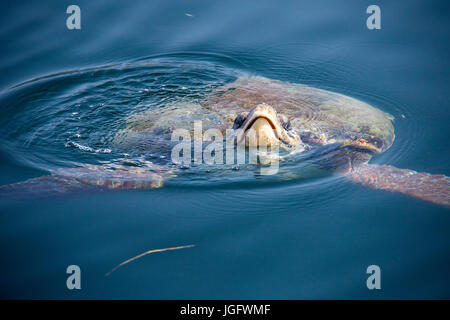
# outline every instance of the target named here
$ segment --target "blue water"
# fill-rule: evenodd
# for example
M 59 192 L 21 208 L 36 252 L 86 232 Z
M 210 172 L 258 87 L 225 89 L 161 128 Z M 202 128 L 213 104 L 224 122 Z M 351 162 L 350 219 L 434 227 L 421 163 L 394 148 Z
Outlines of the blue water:
M 66 8 L 72 1 L 3 1 L 1 10 L 0 51 L 0 184 L 8 184 L 47 174 L 49 169 L 69 166 L 72 162 L 95 163 L 121 156 L 124 150 L 111 147 L 111 152 L 100 152 L 110 147 L 111 137 L 124 127 L 129 116 L 143 109 L 184 98 L 195 99 L 217 86 L 234 80 L 239 74 L 251 74 L 318 87 L 355 97 L 395 116 L 396 140 L 391 148 L 371 162 L 450 176 L 448 136 L 450 65 L 448 41 L 450 33 L 447 3 L 376 1 L 382 12 L 382 30 L 367 30 L 365 10 L 373 1 L 301 1 L 80 1 L 82 30 L 66 29 Z M 234 181 L 204 178 L 204 174 L 168 182 L 163 188 L 143 191 L 76 195 L 72 197 L 0 201 L 0 298 L 37 298 L 260 299 L 370 299 L 449 298 L 450 216 L 446 208 L 401 195 L 366 188 L 335 178 L 272 180 Z M 122 261 L 148 250 L 195 244 L 192 248 L 151 254 L 129 263 L 105 278 L 105 274 Z M 81 269 L 82 290 L 66 289 L 66 267 L 77 264 Z M 381 268 L 381 290 L 366 289 L 366 268 L 373 263 Z M 92 148 L 95 152 L 79 149 L 74 143 Z M 247 174 L 238 170 L 233 176 Z

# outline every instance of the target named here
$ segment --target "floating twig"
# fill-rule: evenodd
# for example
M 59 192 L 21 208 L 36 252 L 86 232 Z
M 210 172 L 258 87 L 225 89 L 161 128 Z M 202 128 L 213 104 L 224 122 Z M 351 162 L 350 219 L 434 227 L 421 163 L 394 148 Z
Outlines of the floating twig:
M 147 251 L 129 259 L 123 262 L 116 266 L 107 273 L 106 272 L 105 276 L 109 276 L 111 273 L 115 271 L 119 268 L 126 264 L 142 257 L 148 254 L 159 252 L 161 252 L 171 250 L 175 250 L 193 247 L 196 246 L 192 244 L 190 245 L 180 246 L 167 248 L 161 249 L 155 249 Z

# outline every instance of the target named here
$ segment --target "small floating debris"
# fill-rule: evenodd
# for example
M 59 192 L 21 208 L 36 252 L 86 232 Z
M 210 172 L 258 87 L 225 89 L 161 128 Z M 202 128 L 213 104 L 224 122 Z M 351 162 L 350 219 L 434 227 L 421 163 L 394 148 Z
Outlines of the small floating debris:
M 401 117 L 404 119 L 407 117 L 403 114 L 401 114 Z
M 195 16 L 189 13 L 185 13 L 186 16 L 190 17 L 194 17 Z

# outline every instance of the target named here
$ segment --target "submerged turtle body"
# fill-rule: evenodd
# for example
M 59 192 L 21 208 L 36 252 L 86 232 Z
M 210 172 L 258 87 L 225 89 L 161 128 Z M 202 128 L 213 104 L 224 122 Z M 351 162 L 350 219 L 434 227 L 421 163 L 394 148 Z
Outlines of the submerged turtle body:
M 52 175 L 29 180 L 21 183 L 0 187 L 3 193 L 21 191 L 39 194 L 43 189 L 50 193 L 65 193 L 69 191 L 88 189 L 148 189 L 162 186 L 164 180 L 175 175 L 177 168 L 172 165 L 170 157 L 172 143 L 171 136 L 174 130 L 182 128 L 192 131 L 195 121 L 201 121 L 203 130 L 214 128 L 223 132 L 234 129 L 236 143 L 244 139 L 248 142 L 252 129 L 256 134 L 255 147 L 263 143 L 276 144 L 289 151 L 286 155 L 326 150 L 314 159 L 321 167 L 343 173 L 354 181 L 375 188 L 398 192 L 443 205 L 450 205 L 450 178 L 388 167 L 367 164 L 373 155 L 386 151 L 392 144 L 395 138 L 392 116 L 363 102 L 344 95 L 299 84 L 293 84 L 256 76 L 242 76 L 232 83 L 217 88 L 200 101 L 182 101 L 129 116 L 127 126 L 115 135 L 113 144 L 122 148 L 139 149 L 156 152 L 165 160 L 157 164 L 144 159 L 138 168 L 132 165 L 107 163 L 100 165 L 80 164 L 78 168 L 54 170 Z

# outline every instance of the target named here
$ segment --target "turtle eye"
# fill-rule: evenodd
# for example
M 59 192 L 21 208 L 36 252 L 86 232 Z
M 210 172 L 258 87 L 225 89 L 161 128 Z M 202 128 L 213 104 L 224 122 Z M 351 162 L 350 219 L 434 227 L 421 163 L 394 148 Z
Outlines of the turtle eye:
M 284 123 L 283 122 L 283 127 L 287 130 L 291 130 L 292 128 L 290 120 L 288 121 Z
M 278 115 L 278 119 L 282 127 L 286 130 L 290 130 L 291 128 L 291 124 L 290 120 L 284 115 L 280 114 Z
M 371 137 L 370 142 L 378 148 L 380 148 L 384 145 L 383 144 L 382 140 L 376 137 L 373 138 L 372 139 Z
M 280 119 L 281 121 L 281 126 L 286 130 L 290 130 L 292 129 L 291 120 L 288 120 L 288 118 L 284 117 Z
M 237 129 L 240 128 L 246 119 L 247 118 L 247 114 L 245 113 L 241 113 L 235 118 L 233 126 L 233 129 Z

